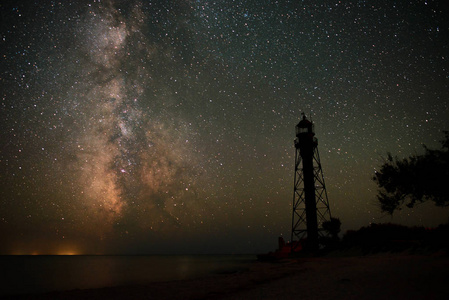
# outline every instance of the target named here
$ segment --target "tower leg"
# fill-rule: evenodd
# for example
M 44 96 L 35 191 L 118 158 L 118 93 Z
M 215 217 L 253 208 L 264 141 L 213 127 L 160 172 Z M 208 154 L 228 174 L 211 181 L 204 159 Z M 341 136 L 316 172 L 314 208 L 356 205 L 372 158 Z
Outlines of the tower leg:
M 319 249 L 318 233 L 317 210 L 316 206 L 315 187 L 314 171 L 313 160 L 313 150 L 311 151 L 307 151 L 303 157 L 304 188 L 305 196 L 306 221 L 307 227 L 307 241 L 305 246 L 308 250 L 315 251 Z

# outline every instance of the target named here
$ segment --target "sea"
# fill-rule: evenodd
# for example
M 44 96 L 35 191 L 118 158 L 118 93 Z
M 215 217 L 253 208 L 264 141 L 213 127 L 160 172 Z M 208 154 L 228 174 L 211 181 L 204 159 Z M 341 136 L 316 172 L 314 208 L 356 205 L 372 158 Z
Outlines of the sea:
M 235 273 L 247 269 L 256 259 L 256 255 L 162 255 L 140 256 L 89 256 L 85 255 L 41 256 L 0 256 L 0 296 L 6 296 L 26 294 L 35 294 L 56 291 L 97 288 L 117 286 L 136 285 L 154 282 L 192 279 L 209 276 L 215 274 Z

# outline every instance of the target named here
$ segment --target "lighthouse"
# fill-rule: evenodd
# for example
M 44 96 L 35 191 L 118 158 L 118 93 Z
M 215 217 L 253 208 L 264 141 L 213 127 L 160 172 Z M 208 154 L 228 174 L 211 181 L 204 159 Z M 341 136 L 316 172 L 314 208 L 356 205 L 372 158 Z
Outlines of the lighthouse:
M 318 149 L 318 141 L 315 135 L 314 128 L 314 124 L 310 121 L 302 113 L 302 119 L 296 126 L 296 137 L 294 142 L 295 148 L 295 161 L 294 192 L 292 206 L 292 222 L 291 239 L 292 245 L 300 245 L 304 250 L 315 251 L 320 250 L 322 237 L 326 237 L 328 235 L 322 226 L 324 222 L 330 221 L 331 216 L 327 194 Z

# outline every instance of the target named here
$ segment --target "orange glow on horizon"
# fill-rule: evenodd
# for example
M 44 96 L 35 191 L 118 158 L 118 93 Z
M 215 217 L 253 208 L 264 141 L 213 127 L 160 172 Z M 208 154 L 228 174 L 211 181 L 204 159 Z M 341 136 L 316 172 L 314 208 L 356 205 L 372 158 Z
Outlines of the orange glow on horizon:
M 67 256 L 80 255 L 84 255 L 84 254 L 73 251 L 64 251 L 53 253 L 47 253 L 43 252 L 41 253 L 34 251 L 35 252 L 18 251 L 14 251 L 9 254 L 10 255 L 15 255 L 19 256 L 21 255 L 40 256 L 50 255 Z
M 80 255 L 79 253 L 73 252 L 60 252 L 55 255 L 63 255 L 61 256 L 68 255 L 66 256 L 71 255 Z
M 55 247 L 51 247 L 51 245 L 47 245 L 49 246 L 44 248 L 38 247 L 17 247 L 12 249 L 4 254 L 11 255 L 28 255 L 32 256 L 47 255 L 59 255 L 63 256 L 68 255 L 83 255 L 81 249 L 72 243 L 71 244 L 59 245 L 52 245 Z

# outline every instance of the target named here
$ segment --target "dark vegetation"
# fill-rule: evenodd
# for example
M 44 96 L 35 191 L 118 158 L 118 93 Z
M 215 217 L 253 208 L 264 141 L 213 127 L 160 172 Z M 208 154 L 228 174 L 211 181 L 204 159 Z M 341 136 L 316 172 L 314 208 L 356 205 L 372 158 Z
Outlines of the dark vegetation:
M 442 148 L 438 150 L 429 149 L 424 145 L 425 154 L 419 155 L 415 154 L 407 158 L 401 159 L 394 157 L 389 153 L 384 163 L 373 178 L 379 188 L 377 198 L 382 211 L 391 214 L 405 206 L 411 208 L 420 203 L 431 201 L 437 206 L 444 207 L 449 206 L 449 144 L 449 131 L 445 131 L 445 139 L 441 141 Z M 410 227 L 390 223 L 384 224 L 372 224 L 367 227 L 363 227 L 356 231 L 348 230 L 341 240 L 338 235 L 340 231 L 341 223 L 339 219 L 331 218 L 331 220 L 323 223 L 323 229 L 329 234 L 321 239 L 321 243 L 324 247 L 323 253 L 328 253 L 334 250 L 348 250 L 355 249 L 359 250 L 364 254 L 372 254 L 382 252 L 406 252 L 420 254 L 440 252 L 449 254 L 449 223 L 440 225 L 436 228 Z
M 424 146 L 425 153 L 421 155 L 413 155 L 407 158 L 401 159 L 394 157 L 389 153 L 387 158 L 373 179 L 377 184 L 379 188 L 377 197 L 382 211 L 391 214 L 405 206 L 411 208 L 417 204 L 427 201 L 433 201 L 435 205 L 442 207 L 449 206 L 449 159 L 449 131 L 445 131 L 445 139 L 441 141 L 442 148 L 438 150 L 433 150 Z M 360 249 L 364 255 L 381 252 L 400 252 L 425 253 L 442 252 L 449 253 L 449 223 L 441 225 L 436 228 L 410 227 L 389 223 L 387 224 L 372 224 L 367 227 L 363 227 L 356 231 L 348 231 L 343 237 L 342 241 L 332 245 L 342 249 Z
M 449 159 L 449 131 L 445 131 L 445 139 L 441 141 L 442 148 L 438 150 L 433 150 L 424 146 L 425 153 L 421 155 L 413 155 L 407 158 L 401 159 L 394 157 L 389 153 L 387 159 L 373 178 L 379 188 L 377 197 L 382 211 L 390 214 L 405 207 L 413 208 L 416 204 L 431 200 L 436 206 L 445 207 L 449 206 Z M 348 231 L 343 237 L 342 241 L 333 245 L 341 249 L 360 249 L 364 255 L 381 252 L 401 252 L 406 251 L 414 253 L 431 253 L 441 251 L 449 254 L 449 222 L 436 228 L 410 227 L 394 224 L 372 224 L 367 227 L 363 227 L 356 231 Z
M 356 231 L 347 231 L 342 240 L 340 245 L 340 249 L 360 249 L 363 254 L 372 254 L 380 252 L 402 252 L 407 251 L 410 253 L 422 254 L 427 253 L 442 252 L 449 253 L 449 223 L 441 225 L 436 228 L 414 227 L 410 227 L 388 223 L 386 224 L 372 224 L 367 227 L 363 227 Z
M 330 220 L 325 222 L 322 224 L 323 228 L 327 233 L 328 234 L 326 237 L 322 237 L 321 239 L 321 243 L 327 248 L 335 248 L 339 246 L 340 241 L 339 234 L 341 230 L 341 223 L 340 219 L 336 218 L 330 218 Z
M 413 155 L 407 158 L 401 159 L 394 157 L 389 153 L 387 159 L 373 178 L 379 188 L 377 197 L 382 211 L 391 214 L 396 210 L 400 209 L 404 206 L 411 208 L 416 204 L 431 200 L 438 206 L 444 207 L 449 206 L 449 189 L 446 187 L 449 182 L 449 131 L 445 131 L 445 139 L 441 141 L 442 146 L 442 150 L 432 150 L 424 146 L 425 153 L 421 155 Z

